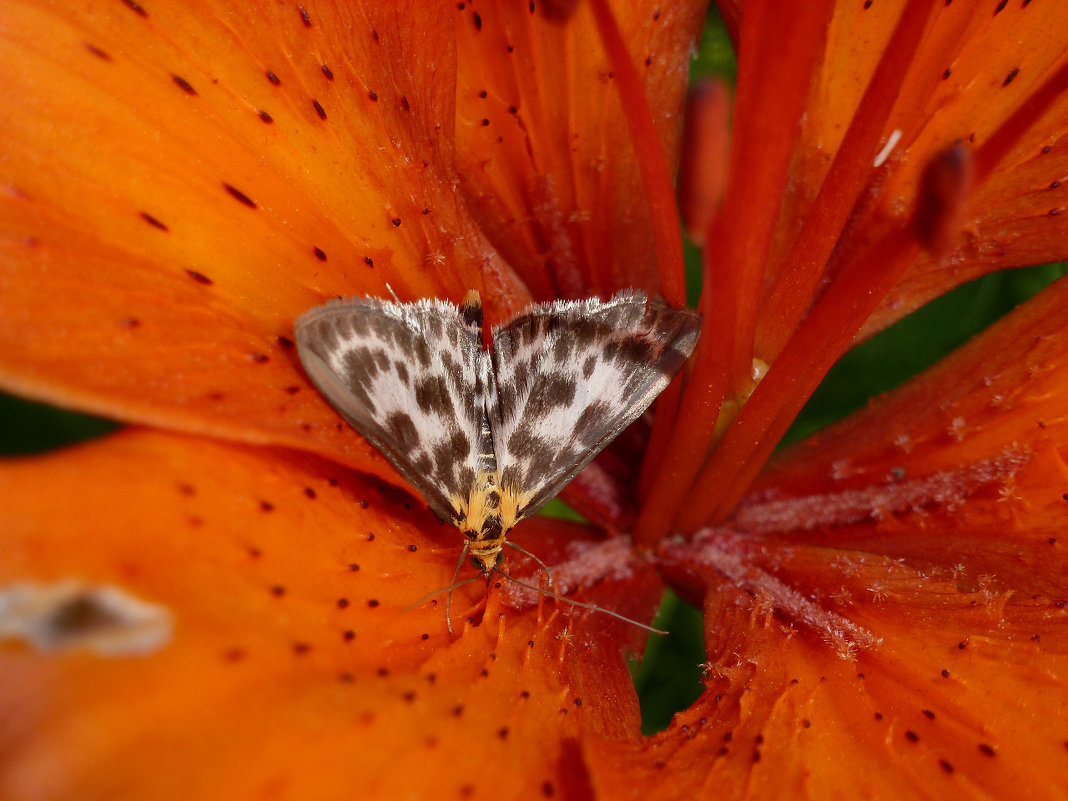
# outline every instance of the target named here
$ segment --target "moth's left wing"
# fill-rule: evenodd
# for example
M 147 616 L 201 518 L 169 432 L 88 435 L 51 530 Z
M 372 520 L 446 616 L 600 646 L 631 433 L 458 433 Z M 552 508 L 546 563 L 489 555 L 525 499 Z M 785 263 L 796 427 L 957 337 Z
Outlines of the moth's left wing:
M 476 297 L 459 308 L 438 299 L 399 304 L 372 298 L 335 302 L 311 309 L 297 320 L 295 328 L 299 355 L 311 380 L 343 417 L 375 446 L 422 495 L 441 520 L 456 522 L 464 516 L 464 506 L 480 474 L 494 470 L 485 396 L 491 391 L 488 360 L 481 346 L 481 308 Z
M 534 305 L 510 323 L 494 329 L 492 339 L 497 392 L 490 402 L 489 414 L 502 492 L 501 510 L 504 529 L 538 510 L 568 483 L 604 447 L 647 408 L 685 362 L 697 343 L 701 316 L 694 311 L 674 309 L 657 300 L 648 301 L 643 293 L 629 290 L 608 300 L 564 301 Z

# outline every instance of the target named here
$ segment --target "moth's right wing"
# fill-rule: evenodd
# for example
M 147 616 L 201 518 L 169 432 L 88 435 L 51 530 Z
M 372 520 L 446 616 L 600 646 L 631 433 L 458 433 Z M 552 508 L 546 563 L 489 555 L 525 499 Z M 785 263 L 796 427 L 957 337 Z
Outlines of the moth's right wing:
M 643 412 L 683 366 L 696 345 L 702 318 L 694 311 L 672 308 L 637 291 L 625 291 L 608 300 L 562 301 L 532 305 L 517 318 L 493 331 L 493 355 L 496 389 L 489 410 L 502 494 L 501 515 L 504 528 L 537 511 L 573 478 L 608 443 Z
M 467 499 L 488 452 L 492 465 L 492 442 L 485 414 L 489 362 L 481 344 L 481 309 L 476 316 L 438 299 L 399 304 L 371 298 L 332 302 L 309 310 L 295 322 L 297 349 L 308 376 L 335 409 L 391 462 L 404 478 L 418 489 L 440 519 L 455 522 L 460 515 L 456 498 Z

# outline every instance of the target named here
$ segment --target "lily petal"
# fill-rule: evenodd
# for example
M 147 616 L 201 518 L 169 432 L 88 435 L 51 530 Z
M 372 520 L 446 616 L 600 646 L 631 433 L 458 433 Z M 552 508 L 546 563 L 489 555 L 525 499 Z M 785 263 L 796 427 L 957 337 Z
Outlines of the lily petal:
M 803 545 L 774 547 L 726 533 L 708 532 L 700 537 L 701 554 L 669 545 L 666 556 L 681 558 L 710 587 L 705 606 L 708 653 L 705 694 L 694 706 L 677 716 L 670 729 L 640 744 L 588 743 L 596 788 L 609 798 L 629 791 L 642 798 L 682 798 L 704 793 L 730 798 L 827 797 L 835 796 L 886 799 L 923 796 L 975 798 L 1014 797 L 1022 785 L 1033 789 L 1036 798 L 1060 798 L 1066 766 L 1063 719 L 1068 710 L 1068 639 L 1063 635 L 1065 612 L 1054 599 L 962 586 L 950 576 L 939 578 L 888 558 L 842 549 Z
M 299 791 L 302 797 L 338 797 L 358 788 L 361 798 L 394 798 L 401 793 L 523 797 L 534 787 L 547 793 L 580 779 L 584 769 L 575 743 L 582 733 L 622 738 L 638 736 L 638 708 L 624 657 L 642 646 L 636 627 L 551 602 L 519 608 L 502 592 L 473 585 L 455 591 L 457 637 L 447 634 L 440 603 L 400 612 L 429 589 L 449 583 L 460 539 L 451 528 L 441 528 L 394 488 L 311 457 L 131 430 L 57 455 L 13 461 L 0 468 L 0 514 L 4 522 L 0 586 L 29 581 L 46 584 L 73 578 L 95 586 L 109 586 L 167 612 L 173 621 L 172 639 L 145 655 L 105 656 L 75 649 L 58 653 L 20 642 L 0 642 L 0 701 L 7 723 L 0 741 L 0 795 L 12 798 L 173 798 L 225 794 L 239 799 Z M 645 616 L 655 608 L 661 586 L 648 565 L 615 563 L 594 588 L 575 597 Z M 551 561 L 569 549 L 590 553 L 591 542 L 579 527 L 542 521 L 538 553 Z
M 665 156 L 658 160 L 672 174 L 678 158 L 685 85 L 678 77 L 701 30 L 706 4 L 697 0 L 654 7 L 637 0 L 613 3 L 608 14 L 620 29 L 631 64 L 614 64 L 604 44 L 593 3 L 577 3 L 563 19 L 550 3 L 494 2 L 467 6 L 458 25 L 457 149 L 464 195 L 487 236 L 527 283 L 536 299 L 606 295 L 625 285 L 659 292 L 667 271 L 682 264 L 658 265 L 663 256 L 655 228 L 669 228 L 678 249 L 678 228 L 671 198 L 671 225 L 665 225 L 649 212 L 650 199 L 656 195 L 643 182 L 640 145 L 630 130 L 623 102 L 629 102 L 623 69 L 638 79 L 649 109 L 650 130 L 641 135 L 655 137 Z
M 352 431 L 335 429 L 337 417 L 305 382 L 291 345 L 293 320 L 305 309 L 335 295 L 388 294 L 387 281 L 402 296 L 460 297 L 468 287 L 483 287 L 483 270 L 494 276 L 490 299 L 519 284 L 475 227 L 454 192 L 453 140 L 441 123 L 453 118 L 455 77 L 452 7 L 419 3 L 357 10 L 328 6 L 251 9 L 211 6 L 71 3 L 61 7 L 9 2 L 0 47 L 0 90 L 6 98 L 0 120 L 7 156 L 0 168 L 0 354 L 0 379 L 9 390 L 116 418 L 255 443 L 276 443 L 316 450 L 344 463 L 382 472 L 383 464 Z

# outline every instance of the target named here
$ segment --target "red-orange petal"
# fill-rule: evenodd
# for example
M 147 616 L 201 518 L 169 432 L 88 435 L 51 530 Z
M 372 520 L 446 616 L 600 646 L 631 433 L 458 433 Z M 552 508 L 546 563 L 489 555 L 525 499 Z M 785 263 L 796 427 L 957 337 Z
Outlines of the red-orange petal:
M 754 498 L 770 494 L 782 498 L 895 484 L 997 458 L 1008 450 L 1023 453 L 1041 450 L 1048 442 L 1062 450 L 1068 442 L 1068 333 L 1063 312 L 1068 300 L 1068 282 L 1062 278 L 926 372 L 844 420 L 821 431 L 779 454 L 766 468 L 754 489 Z
M 463 194 L 490 240 L 528 284 L 536 299 L 606 294 L 626 285 L 659 291 L 655 230 L 656 218 L 649 214 L 650 190 L 644 186 L 635 146 L 620 99 L 626 89 L 614 71 L 589 3 L 571 4 L 564 14 L 548 3 L 504 2 L 464 4 L 457 26 L 459 61 L 456 135 Z M 705 3 L 695 0 L 655 7 L 638 0 L 625 0 L 610 7 L 645 93 L 668 165 L 677 165 L 687 62 L 703 22 Z M 678 240 L 677 221 L 671 216 L 672 235 Z
M 455 81 L 451 7 L 420 3 L 351 9 L 327 5 L 217 8 L 210 4 L 68 4 L 62 8 L 31 3 L 8 3 L 0 46 L 0 92 L 5 98 L 0 124 L 7 156 L 0 165 L 0 377 L 5 389 L 117 418 L 251 442 L 268 442 L 312 449 L 343 462 L 378 471 L 382 466 L 308 386 L 291 347 L 293 321 L 303 310 L 336 295 L 388 295 L 387 281 L 403 299 L 425 295 L 457 298 L 488 275 L 489 301 L 519 284 L 466 214 L 454 191 L 453 139 L 441 126 L 453 113 Z
M 705 694 L 661 735 L 640 743 L 588 742 L 595 788 L 607 798 L 627 792 L 650 799 L 690 798 L 703 792 L 726 798 L 836 797 L 894 799 L 906 797 L 1011 798 L 1025 785 L 1040 799 L 1061 798 L 1068 762 L 1063 721 L 1068 713 L 1068 638 L 1064 636 L 1063 578 L 1059 595 L 1032 596 L 989 585 L 964 585 L 951 574 L 936 575 L 893 559 L 846 549 L 791 545 L 767 548 L 763 542 L 712 533 L 694 550 L 670 546 L 709 588 L 705 622 L 709 645 Z
M 1063 91 L 1068 54 L 1063 41 L 1048 32 L 1068 26 L 1065 8 L 1059 4 L 1001 3 L 992 8 L 976 0 L 950 3 L 839 3 L 818 80 L 812 90 L 797 144 L 799 156 L 792 167 L 784 214 L 773 249 L 772 263 L 805 261 L 793 250 L 799 226 L 806 226 L 818 190 L 837 194 L 833 215 L 862 230 L 878 224 L 882 215 L 907 214 L 914 204 L 929 158 L 958 141 L 980 149 L 1011 130 L 1011 142 L 980 176 L 950 254 L 920 257 L 883 301 L 860 335 L 869 335 L 951 288 L 991 270 L 1054 261 L 1068 256 L 1068 221 L 1060 216 L 1065 204 L 1060 184 L 1068 173 L 1068 149 L 1064 148 L 1068 103 Z M 844 186 L 825 187 L 833 157 L 851 140 L 844 135 L 878 66 L 899 55 L 887 46 L 899 18 L 922 23 L 928 11 L 931 17 L 914 52 L 892 70 L 896 79 L 880 89 L 889 104 L 876 141 L 864 140 L 862 152 L 851 154 L 867 164 L 867 172 Z M 779 318 L 775 307 L 764 324 L 775 327 Z M 1032 99 L 1048 91 L 1047 103 L 1033 105 Z
M 456 636 L 446 632 L 442 603 L 401 611 L 424 593 L 449 582 L 461 539 L 397 490 L 314 458 L 132 430 L 64 453 L 7 463 L 0 467 L 0 516 L 3 520 L 0 593 L 16 582 L 50 583 L 70 578 L 105 585 L 169 610 L 174 622 L 172 640 L 147 656 L 104 657 L 78 650 L 48 654 L 22 642 L 0 642 L 0 701 L 6 722 L 0 741 L 0 794 L 5 798 L 257 798 L 280 793 L 292 798 L 421 796 L 524 797 L 532 790 L 565 796 L 587 781 L 576 737 L 636 737 L 639 715 L 624 656 L 641 645 L 635 627 L 551 602 L 517 609 L 504 593 L 477 582 L 454 593 Z M 660 587 L 648 566 L 615 560 L 596 586 L 574 597 L 617 607 L 625 614 L 649 615 Z M 569 553 L 589 569 L 592 543 L 574 525 L 543 522 L 527 544 L 550 561 Z

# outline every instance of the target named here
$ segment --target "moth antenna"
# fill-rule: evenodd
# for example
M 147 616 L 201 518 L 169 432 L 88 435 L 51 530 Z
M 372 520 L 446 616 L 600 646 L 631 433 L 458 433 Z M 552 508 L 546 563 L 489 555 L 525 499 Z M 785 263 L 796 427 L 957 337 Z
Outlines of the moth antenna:
M 600 612 L 653 633 L 661 635 L 668 635 L 668 631 L 661 630 L 626 617 L 609 609 L 592 604 L 578 601 L 524 582 L 498 570 L 498 574 L 521 587 L 563 602 L 592 611 Z
M 453 583 L 453 584 L 437 589 L 414 602 L 402 608 L 401 612 L 409 611 L 423 605 L 428 601 L 441 594 L 446 592 L 450 593 L 456 589 L 481 578 L 481 573 L 473 576 Z M 449 630 L 451 634 L 452 630 L 450 625 Z
M 551 571 L 547 564 L 537 556 L 513 542 L 505 540 L 504 544 L 526 556 L 536 562 L 545 573 L 548 587 L 551 589 L 553 585 L 553 580 Z
M 446 604 L 446 620 L 448 632 L 452 635 L 453 631 L 451 624 L 451 604 L 452 592 L 456 589 L 480 578 L 480 574 L 461 580 L 457 580 L 468 552 L 470 543 L 466 539 L 450 584 L 445 587 L 437 589 L 402 609 L 401 611 L 408 611 L 422 605 L 441 593 L 447 593 Z

